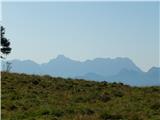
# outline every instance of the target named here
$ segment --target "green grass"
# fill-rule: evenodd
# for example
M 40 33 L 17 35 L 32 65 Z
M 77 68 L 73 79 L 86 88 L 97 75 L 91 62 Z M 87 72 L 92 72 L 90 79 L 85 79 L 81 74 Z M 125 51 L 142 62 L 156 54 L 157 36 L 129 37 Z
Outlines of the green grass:
M 1 87 L 1 112 L 2 120 L 160 120 L 160 87 L 142 87 L 144 88 L 136 87 L 132 87 L 118 83 L 95 82 L 93 81 L 77 80 L 58 78 L 47 76 L 25 75 L 26 74 L 8 73 L 2 72 Z

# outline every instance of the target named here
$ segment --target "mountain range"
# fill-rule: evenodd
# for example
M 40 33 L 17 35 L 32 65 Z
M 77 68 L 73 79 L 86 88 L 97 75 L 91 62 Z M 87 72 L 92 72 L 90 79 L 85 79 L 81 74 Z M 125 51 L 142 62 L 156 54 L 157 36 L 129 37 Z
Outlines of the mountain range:
M 65 55 L 60 55 L 56 57 L 58 58 L 52 59 L 48 62 L 47 63 L 39 64 L 31 60 L 23 60 L 25 61 L 17 60 L 11 60 L 12 66 L 12 72 L 24 73 L 31 74 L 38 74 L 43 75 L 47 74 L 53 76 L 58 76 L 68 78 L 74 78 L 90 80 L 102 81 L 113 82 L 122 82 L 122 83 L 134 86 L 147 86 L 160 85 L 160 68 L 158 67 L 152 67 L 149 71 L 145 72 L 141 70 L 138 66 L 135 65 L 131 59 L 122 57 L 118 57 L 114 59 L 108 58 L 97 58 L 92 60 L 80 61 L 76 61 L 64 56 Z M 2 68 L 4 69 L 3 67 L 4 63 L 2 61 Z

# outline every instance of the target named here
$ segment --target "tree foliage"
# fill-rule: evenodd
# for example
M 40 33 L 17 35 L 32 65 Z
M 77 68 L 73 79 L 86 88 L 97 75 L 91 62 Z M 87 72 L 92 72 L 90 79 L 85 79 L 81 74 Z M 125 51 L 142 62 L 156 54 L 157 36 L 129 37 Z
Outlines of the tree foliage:
M 8 39 L 4 36 L 5 34 L 5 29 L 2 25 L 1 27 L 1 58 L 6 58 L 2 55 L 6 55 L 7 56 L 11 51 L 10 43 L 9 39 Z

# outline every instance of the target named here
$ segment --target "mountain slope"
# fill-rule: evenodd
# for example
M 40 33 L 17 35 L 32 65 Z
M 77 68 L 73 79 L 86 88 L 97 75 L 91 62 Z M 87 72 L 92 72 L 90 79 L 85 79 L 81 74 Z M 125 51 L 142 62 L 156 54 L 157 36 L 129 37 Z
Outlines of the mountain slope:
M 58 78 L 47 76 L 41 76 L 11 73 L 6 73 L 2 72 L 1 76 L 2 76 L 1 82 L 2 86 L 1 91 L 2 91 L 1 102 L 1 114 L 2 120 L 160 120 L 160 113 L 159 115 L 160 108 L 160 87 L 145 87 L 141 88 L 137 87 L 131 87 L 126 85 L 113 83 L 88 81 L 82 80 L 78 80 Z
M 119 57 L 114 59 L 106 58 L 98 58 L 91 60 L 87 60 L 83 62 L 79 61 L 76 61 L 64 56 L 65 55 L 60 55 L 56 58 L 51 60 L 48 63 L 38 64 L 30 60 L 21 61 L 19 60 L 15 60 L 11 61 L 12 65 L 12 71 L 15 72 L 33 74 L 39 74 L 43 75 L 46 74 L 54 76 L 59 76 L 67 78 L 69 77 L 74 78 L 81 78 L 91 80 L 106 81 L 115 82 L 113 81 L 119 82 L 117 81 L 122 82 L 126 84 L 133 85 L 141 85 L 145 86 L 152 85 L 160 85 L 159 80 L 160 82 L 160 78 L 157 73 L 157 72 L 159 68 L 153 68 L 149 71 L 146 73 L 144 72 L 139 68 L 128 58 L 121 58 Z
M 14 72 L 23 73 L 34 74 L 38 74 L 42 73 L 42 69 L 41 66 L 33 61 L 29 60 L 23 60 L 25 61 L 17 60 L 18 59 L 10 61 L 12 64 L 12 71 Z M 3 69 L 5 69 L 3 66 L 5 65 L 4 61 L 2 61 L 2 65 Z
M 128 70 L 123 70 L 118 73 L 118 74 L 113 76 L 107 77 L 107 80 L 114 82 L 119 82 L 117 81 L 127 84 L 137 86 L 149 86 L 160 85 L 160 78 L 158 74 L 160 73 L 159 70 L 160 68 L 158 68 L 153 72 L 155 73 L 150 72 L 152 68 L 147 72 L 139 72 L 131 70 L 130 71 Z
M 91 74 L 89 73 L 90 74 L 86 74 L 83 76 L 76 77 L 79 78 L 83 79 L 88 80 L 86 79 L 91 80 L 105 81 L 112 82 L 121 82 L 125 84 L 127 84 L 133 86 L 160 86 L 160 68 L 152 67 L 154 68 L 152 68 L 147 72 L 141 72 L 130 70 L 122 69 L 118 74 L 110 76 L 104 76 L 98 75 L 94 73 Z
M 48 74 L 56 76 L 71 77 L 80 76 L 89 73 L 93 73 L 105 76 L 113 75 L 118 73 L 121 69 L 125 69 L 139 71 L 139 72 L 141 71 L 130 59 L 126 58 L 104 59 L 106 58 L 97 58 L 93 60 L 88 60 L 83 62 L 77 61 L 72 60 L 62 55 L 60 55 L 56 58 L 51 60 L 47 63 L 46 63 L 40 65 L 36 64 L 37 65 L 37 69 L 39 69 L 39 71 L 35 70 L 36 73 L 41 73 Z M 18 61 L 14 60 L 16 61 L 11 61 L 13 66 L 13 71 L 15 72 L 19 72 L 19 67 L 23 66 L 21 64 L 23 63 L 24 65 L 26 61 Z M 27 73 L 31 73 L 28 70 L 29 68 L 32 72 L 35 66 L 35 65 L 33 67 L 27 64 L 24 67 L 25 69 L 21 71 Z M 35 64 L 34 62 L 32 63 Z M 26 68 L 26 72 L 25 70 Z

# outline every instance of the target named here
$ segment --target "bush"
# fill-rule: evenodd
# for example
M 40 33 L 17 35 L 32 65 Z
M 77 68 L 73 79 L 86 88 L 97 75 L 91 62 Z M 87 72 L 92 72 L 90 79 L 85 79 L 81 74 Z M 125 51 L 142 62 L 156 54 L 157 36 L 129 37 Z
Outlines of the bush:
M 151 109 L 156 110 L 160 110 L 160 102 L 154 102 L 156 103 L 152 103 L 151 108 Z
M 95 113 L 94 110 L 93 110 L 90 108 L 83 108 L 81 111 L 81 113 L 87 115 L 91 115 Z
M 37 80 L 32 80 L 32 84 L 37 85 L 39 84 L 39 81 Z
M 45 115 L 51 115 L 56 117 L 60 117 L 63 116 L 64 112 L 61 110 L 57 108 L 53 108 L 47 107 L 49 108 L 43 107 L 39 109 L 36 113 L 36 114 Z
M 107 102 L 111 100 L 111 96 L 106 92 L 105 93 L 99 96 L 99 100 L 105 102 Z
M 123 92 L 118 90 L 114 90 L 113 93 L 114 96 L 117 97 L 123 97 L 124 95 L 124 93 Z
M 76 112 L 75 108 L 72 106 L 70 106 L 66 108 L 66 112 L 69 114 L 75 114 Z
M 106 112 L 105 112 L 101 114 L 100 117 L 101 119 L 106 120 L 120 120 L 124 118 L 120 115 L 113 115 Z

